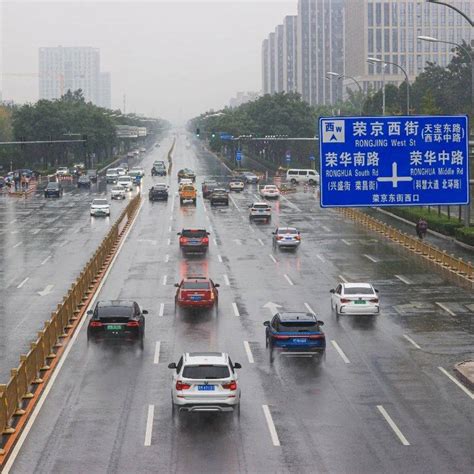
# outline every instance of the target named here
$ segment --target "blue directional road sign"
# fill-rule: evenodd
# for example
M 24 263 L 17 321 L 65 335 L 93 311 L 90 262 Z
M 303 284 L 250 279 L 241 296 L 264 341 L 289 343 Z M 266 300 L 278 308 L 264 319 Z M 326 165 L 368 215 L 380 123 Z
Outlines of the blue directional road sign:
M 291 155 L 290 151 L 287 151 L 285 157 L 287 163 L 290 163 L 291 159 Z
M 390 117 L 375 117 L 321 118 L 319 122 L 321 186 L 320 195 L 322 207 L 359 207 L 441 205 L 469 204 L 469 174 L 468 151 L 469 131 L 468 118 L 464 116 L 394 116 Z
M 242 159 L 242 153 L 239 149 L 236 153 L 236 161 L 241 161 Z
M 233 139 L 233 135 L 227 133 L 221 132 L 220 135 L 220 139 L 224 141 L 232 140 Z

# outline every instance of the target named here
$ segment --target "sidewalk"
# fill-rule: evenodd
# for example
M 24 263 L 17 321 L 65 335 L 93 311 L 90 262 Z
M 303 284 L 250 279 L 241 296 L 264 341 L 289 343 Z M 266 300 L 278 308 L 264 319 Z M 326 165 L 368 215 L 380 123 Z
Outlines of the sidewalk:
M 471 248 L 465 244 L 461 244 L 452 237 L 446 236 L 429 230 L 428 235 L 425 240 L 428 243 L 437 247 L 442 250 L 446 250 L 448 253 L 464 260 L 474 262 L 474 248 Z M 363 212 L 387 224 L 392 226 L 401 231 L 413 236 L 415 235 L 415 224 L 405 220 L 382 209 L 368 208 L 364 208 Z

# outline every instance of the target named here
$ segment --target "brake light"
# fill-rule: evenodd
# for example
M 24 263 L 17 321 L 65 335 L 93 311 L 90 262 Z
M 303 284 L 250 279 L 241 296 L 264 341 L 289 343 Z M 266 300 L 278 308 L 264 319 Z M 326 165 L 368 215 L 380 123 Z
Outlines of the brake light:
M 352 300 L 345 298 L 341 298 L 340 302 L 343 303 L 348 303 Z
M 140 325 L 139 321 L 130 321 L 127 323 L 127 327 L 139 327 Z
M 283 237 L 279 235 L 275 238 L 278 240 L 282 240 L 283 238 Z
M 378 303 L 379 301 L 379 299 L 378 298 L 375 298 L 368 300 L 372 303 Z
M 300 239 L 301 241 L 301 236 L 300 235 L 296 235 L 295 238 L 295 239 L 299 241 Z
M 208 244 L 209 243 L 209 239 L 208 237 L 204 237 L 202 240 L 202 241 L 204 244 Z
M 275 339 L 282 340 L 286 340 L 290 339 L 290 336 L 277 335 L 273 335 L 274 340 Z
M 179 391 L 186 390 L 191 388 L 191 385 L 178 380 L 176 383 L 176 390 Z
M 310 339 L 323 339 L 326 337 L 322 334 L 317 334 L 319 335 L 314 335 L 306 336 Z
M 233 391 L 237 390 L 237 383 L 236 381 L 232 381 L 232 382 L 225 384 L 222 385 L 223 388 L 226 389 Z
M 187 242 L 187 238 L 185 237 L 180 237 L 180 243 L 185 243 Z
M 103 324 L 99 321 L 91 321 L 90 323 L 90 327 L 101 327 L 102 325 Z

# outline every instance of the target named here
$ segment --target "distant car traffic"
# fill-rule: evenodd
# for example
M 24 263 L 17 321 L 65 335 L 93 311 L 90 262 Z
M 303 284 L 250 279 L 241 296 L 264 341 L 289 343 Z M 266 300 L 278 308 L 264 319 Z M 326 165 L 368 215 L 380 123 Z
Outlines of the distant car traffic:
M 194 185 L 192 184 L 186 184 L 182 186 L 181 186 L 179 190 L 180 203 L 181 205 L 185 203 L 185 201 L 191 201 L 195 206 L 197 199 L 197 191 Z
M 240 192 L 244 190 L 245 186 L 245 185 L 244 181 L 239 179 L 239 180 L 234 179 L 229 182 L 229 187 L 230 191 Z
M 149 191 L 149 200 L 151 201 L 155 201 L 162 200 L 167 201 L 168 199 L 168 186 L 164 183 L 158 183 L 151 187 Z
M 119 177 L 121 176 L 125 176 L 127 173 L 127 169 L 122 167 L 118 167 L 117 166 L 116 171 Z
M 195 182 L 196 178 L 194 171 L 188 168 L 184 168 L 179 170 L 177 175 L 178 179 L 178 181 L 183 178 L 187 178 L 192 179 L 193 182 Z
M 117 182 L 117 186 L 121 186 L 122 187 L 127 191 L 132 191 L 133 189 L 133 184 L 134 184 L 133 180 L 130 176 L 126 175 L 124 176 L 119 176 Z
M 259 181 L 259 177 L 253 173 L 252 172 L 248 172 L 244 171 L 246 172 L 242 172 L 242 176 L 243 176 L 246 183 L 249 184 L 257 184 Z
M 146 176 L 145 175 L 145 170 L 141 167 L 134 167 L 130 170 L 129 175 L 133 175 L 137 174 L 142 177 Z
M 316 170 L 310 169 L 288 169 L 286 175 L 286 180 L 292 183 L 292 184 L 305 183 L 312 185 L 319 184 L 320 178 L 319 174 Z
M 119 199 L 121 200 L 126 199 L 126 192 L 123 186 L 113 186 L 111 190 L 111 199 L 114 200 Z
M 104 340 L 122 340 L 139 343 L 143 348 L 145 328 L 145 320 L 144 315 L 148 314 L 148 310 L 142 310 L 137 302 L 128 300 L 114 300 L 110 301 L 99 301 L 93 310 L 89 310 L 88 313 L 91 317 L 88 324 L 87 333 L 88 341 L 98 342 Z
M 209 245 L 209 232 L 205 229 L 181 229 L 183 230 L 176 235 L 180 235 L 179 242 L 179 246 L 183 253 L 196 252 L 203 253 L 207 252 Z
M 56 171 L 56 175 L 59 176 L 68 176 L 70 173 L 68 167 L 59 167 Z
M 175 304 L 180 307 L 187 308 L 211 308 L 218 303 L 218 291 L 217 289 L 220 285 L 205 277 L 197 276 L 182 279 L 180 283 L 176 283 L 175 286 L 177 288 L 175 298 Z
M 106 216 L 106 217 L 110 216 L 110 206 L 107 200 L 105 199 L 97 198 L 92 201 L 90 208 L 90 215 L 95 217 Z
M 380 310 L 380 305 L 378 291 L 371 284 L 365 283 L 341 283 L 334 289 L 330 290 L 331 296 L 331 308 L 337 315 L 346 314 L 357 314 L 362 315 L 379 314 Z
M 228 354 L 215 352 L 184 353 L 177 363 L 170 363 L 167 367 L 173 370 L 171 394 L 173 414 L 180 411 L 197 412 L 230 412 L 234 411 L 238 414 L 240 410 L 241 391 L 236 370 L 241 368 L 241 364 L 232 362 Z
M 314 354 L 324 352 L 326 347 L 325 335 L 321 328 L 323 321 L 319 321 L 313 313 L 299 312 L 280 312 L 275 315 L 271 321 L 265 321 L 266 331 L 265 337 L 266 341 L 266 346 L 272 354 L 275 348 L 283 351 Z
M 256 219 L 260 219 L 264 220 L 268 222 L 271 220 L 272 209 L 270 205 L 264 202 L 255 202 L 249 206 L 250 210 L 249 215 L 249 220 L 251 221 Z
M 154 176 L 167 176 L 166 165 L 164 161 L 155 161 L 153 164 L 151 171 L 151 175 Z
M 229 198 L 228 193 L 225 189 L 221 188 L 217 188 L 215 189 L 214 189 L 210 196 L 210 204 L 211 206 L 220 205 L 218 204 L 228 206 L 229 204 Z
M 48 182 L 48 183 L 44 191 L 44 196 L 45 198 L 54 197 L 58 197 L 56 198 L 62 197 L 63 193 L 63 189 L 62 185 L 58 182 Z
M 297 249 L 301 242 L 301 234 L 296 228 L 292 227 L 278 227 L 273 233 L 273 246 L 276 248 L 286 248 Z
M 123 169 L 125 172 L 125 174 L 128 173 L 129 170 L 129 166 L 127 162 L 123 162 L 119 165 L 118 169 Z
M 80 175 L 77 181 L 77 187 L 79 188 L 83 187 L 90 188 L 91 186 L 91 180 L 89 176 L 87 175 Z
M 218 183 L 216 181 L 212 180 L 205 180 L 202 184 L 202 192 L 203 198 L 208 199 L 214 190 L 218 187 Z
M 278 199 L 280 195 L 280 192 L 277 186 L 273 185 L 265 185 L 260 188 L 259 192 L 261 197 L 268 198 L 273 198 Z
M 109 168 L 106 173 L 106 183 L 109 184 L 116 184 L 119 176 L 117 169 L 113 168 Z
M 91 169 L 86 171 L 86 174 L 89 178 L 92 183 L 96 183 L 98 178 L 97 170 Z

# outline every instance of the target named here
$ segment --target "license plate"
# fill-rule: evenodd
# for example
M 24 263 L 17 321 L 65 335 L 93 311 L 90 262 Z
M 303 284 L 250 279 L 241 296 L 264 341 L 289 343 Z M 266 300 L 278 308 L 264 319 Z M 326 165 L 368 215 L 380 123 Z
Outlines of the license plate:
M 194 245 L 199 244 L 199 241 L 197 240 L 189 240 L 188 242 L 189 244 L 193 244 Z
M 366 304 L 366 301 L 362 300 L 361 300 L 354 301 L 354 304 Z
M 293 343 L 298 344 L 303 344 L 307 343 L 307 338 L 295 338 L 294 340 L 293 338 Z
M 294 240 L 290 237 L 286 237 L 285 240 Z
M 122 328 L 122 326 L 120 325 L 107 325 L 107 330 L 121 330 Z
M 213 385 L 198 385 L 198 391 L 213 391 L 215 390 L 215 386 Z
M 199 301 L 203 298 L 201 296 L 197 295 L 193 296 L 191 296 L 191 300 L 195 301 Z

